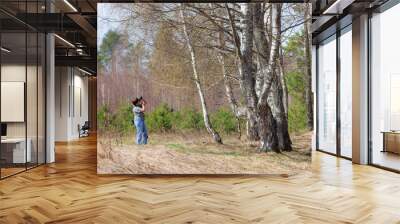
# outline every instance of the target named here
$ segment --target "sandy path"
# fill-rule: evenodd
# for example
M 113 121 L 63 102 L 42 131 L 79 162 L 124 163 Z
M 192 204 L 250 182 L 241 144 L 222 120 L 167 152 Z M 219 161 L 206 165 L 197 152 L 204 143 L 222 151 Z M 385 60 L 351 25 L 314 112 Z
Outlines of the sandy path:
M 192 151 L 193 147 L 201 148 L 201 145 L 183 145 L 187 150 L 178 150 L 168 145 L 156 144 L 143 146 L 133 145 L 108 146 L 98 143 L 98 173 L 103 174 L 290 174 L 295 174 L 308 169 L 310 161 L 306 158 L 310 156 L 298 151 L 281 153 L 283 154 L 267 153 L 233 154 L 227 151 L 226 147 L 219 149 L 215 146 L 211 146 L 205 145 L 204 148 L 208 150 L 207 152 Z M 307 145 L 307 141 L 301 143 Z M 225 153 L 218 153 L 223 150 Z

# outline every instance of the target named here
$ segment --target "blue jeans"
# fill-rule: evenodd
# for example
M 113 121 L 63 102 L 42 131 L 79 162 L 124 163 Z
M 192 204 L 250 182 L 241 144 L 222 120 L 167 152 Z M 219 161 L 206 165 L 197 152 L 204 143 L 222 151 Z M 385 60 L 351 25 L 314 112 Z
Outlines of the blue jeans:
M 144 118 L 135 118 L 134 121 L 136 129 L 136 143 L 140 145 L 141 144 L 147 144 L 148 135 L 147 130 L 145 123 Z

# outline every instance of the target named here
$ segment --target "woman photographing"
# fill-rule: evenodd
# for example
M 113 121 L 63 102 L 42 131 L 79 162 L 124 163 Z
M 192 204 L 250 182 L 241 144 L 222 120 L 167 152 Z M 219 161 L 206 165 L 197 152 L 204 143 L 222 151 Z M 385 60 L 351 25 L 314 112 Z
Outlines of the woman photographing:
M 142 97 L 132 100 L 134 117 L 134 122 L 136 129 L 136 143 L 140 145 L 143 144 L 147 144 L 148 135 L 147 130 L 145 123 L 145 118 L 144 114 L 147 103 L 146 102 Z

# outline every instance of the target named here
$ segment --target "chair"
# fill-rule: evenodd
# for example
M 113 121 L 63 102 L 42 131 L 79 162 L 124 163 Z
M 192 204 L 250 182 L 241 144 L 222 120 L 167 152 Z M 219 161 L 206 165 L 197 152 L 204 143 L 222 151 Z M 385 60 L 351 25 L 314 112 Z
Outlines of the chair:
M 80 128 L 80 125 L 78 125 L 79 138 L 84 137 L 90 136 L 89 135 L 90 124 L 89 121 L 85 121 L 85 122 Z

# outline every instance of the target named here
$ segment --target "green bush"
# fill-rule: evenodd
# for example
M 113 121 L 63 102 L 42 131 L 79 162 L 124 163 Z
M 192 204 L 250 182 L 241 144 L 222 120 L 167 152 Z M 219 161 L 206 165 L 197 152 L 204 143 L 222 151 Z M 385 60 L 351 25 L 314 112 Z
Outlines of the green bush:
M 161 104 L 155 108 L 152 112 L 147 112 L 145 116 L 145 121 L 149 130 L 154 131 L 160 131 L 165 132 L 175 130 L 204 130 L 205 126 L 204 125 L 203 116 L 201 112 L 197 111 L 193 108 L 186 108 L 179 111 L 175 111 L 165 104 Z M 134 131 L 134 124 L 132 124 L 134 117 L 132 110 L 132 106 L 128 103 L 124 103 L 119 106 L 114 113 L 110 113 L 108 106 L 103 106 L 99 108 L 98 115 L 98 119 L 99 127 L 103 130 L 116 132 L 122 134 L 128 134 Z M 226 134 L 230 134 L 237 131 L 237 119 L 229 109 L 225 108 L 221 108 L 210 115 L 211 122 L 214 128 L 218 131 Z
M 108 105 L 102 105 L 98 110 L 97 115 L 97 119 L 98 125 L 100 130 L 105 130 L 109 127 L 111 114 L 110 114 L 109 110 Z
M 219 108 L 215 113 L 211 114 L 211 120 L 212 124 L 217 131 L 222 132 L 226 134 L 230 134 L 236 131 L 237 131 L 237 120 L 231 110 L 224 108 Z
M 307 129 L 307 123 L 306 108 L 304 103 L 299 100 L 293 100 L 289 106 L 288 117 L 289 132 L 299 132 L 303 131 Z
M 292 72 L 288 72 L 285 77 L 288 90 L 288 92 L 291 96 L 300 97 L 300 99 L 303 95 L 305 90 L 304 74 L 302 72 L 294 71 L 290 71 Z
M 145 117 L 146 124 L 149 129 L 149 130 L 168 131 L 172 129 L 173 125 L 173 120 L 174 116 L 172 110 L 169 106 L 165 104 L 162 104 L 158 106 L 150 113 L 146 114 L 146 119 Z
M 305 103 L 304 96 L 305 84 L 304 79 L 304 75 L 302 72 L 292 71 L 293 72 L 288 72 L 286 76 L 286 80 L 288 91 L 290 97 L 290 101 L 288 111 L 288 118 L 289 132 L 299 132 L 303 131 L 307 129 L 307 119 Z
M 127 134 L 133 131 L 134 130 L 134 126 L 132 123 L 134 116 L 132 111 L 132 107 L 130 103 L 124 103 L 119 106 L 116 112 L 112 117 L 111 122 L 111 126 L 113 130 L 123 134 Z
M 176 112 L 175 113 L 174 119 L 175 129 L 181 130 L 199 130 L 204 128 L 204 123 L 202 114 L 192 108 L 185 108 L 180 111 Z

